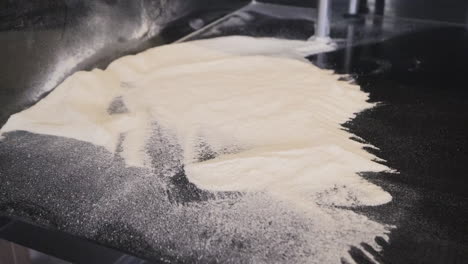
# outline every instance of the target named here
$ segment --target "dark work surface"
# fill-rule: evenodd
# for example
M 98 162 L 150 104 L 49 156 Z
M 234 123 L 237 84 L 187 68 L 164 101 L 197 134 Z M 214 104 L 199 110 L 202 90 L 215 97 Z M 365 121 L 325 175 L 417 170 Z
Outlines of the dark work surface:
M 400 173 L 394 174 L 379 173 L 367 179 L 379 185 L 392 194 L 394 200 L 389 204 L 373 208 L 363 208 L 359 210 L 380 221 L 394 224 L 398 227 L 391 233 L 389 244 L 382 242 L 383 250 L 379 255 L 387 263 L 466 263 L 468 257 L 468 69 L 465 65 L 468 60 L 468 30 L 461 28 L 440 28 L 403 36 L 377 44 L 357 47 L 352 50 L 353 58 L 350 71 L 346 72 L 344 62 L 345 50 L 312 57 L 313 61 L 325 62 L 326 67 L 333 69 L 340 73 L 350 73 L 363 90 L 370 94 L 370 101 L 378 102 L 378 106 L 358 114 L 356 118 L 345 125 L 350 131 L 378 148 L 370 151 L 386 161 L 389 167 L 396 169 Z M 365 263 L 361 255 L 357 250 L 354 254 Z
M 468 257 L 468 178 L 468 92 L 466 82 L 468 71 L 464 63 L 468 60 L 468 33 L 465 29 L 450 27 L 404 35 L 381 43 L 355 47 L 352 50 L 352 60 L 350 72 L 344 70 L 345 50 L 311 57 L 312 62 L 320 59 L 322 64 L 341 73 L 350 73 L 370 96 L 371 101 L 380 103 L 377 107 L 363 112 L 345 126 L 352 132 L 380 149 L 373 152 L 379 157 L 386 160 L 390 167 L 398 170 L 398 174 L 381 173 L 368 178 L 392 194 L 394 200 L 387 205 L 357 209 L 372 218 L 382 222 L 397 225 L 390 235 L 389 243 L 378 239 L 384 250 L 376 254 L 386 263 L 463 263 Z M 79 224 L 68 222 L 67 217 L 54 215 L 52 204 L 60 211 L 67 207 L 71 211 L 65 214 L 75 218 L 92 207 L 92 201 L 103 195 L 100 189 L 112 186 L 112 181 L 122 181 L 115 174 L 133 174 L 123 168 L 115 169 L 113 174 L 94 177 L 100 173 L 92 172 L 80 181 L 74 180 L 73 172 L 84 168 L 78 163 L 66 169 L 54 168 L 54 163 L 46 164 L 46 155 L 57 155 L 58 160 L 78 160 L 73 156 L 89 152 L 89 144 L 73 144 L 75 150 L 66 155 L 60 149 L 67 149 L 70 142 L 46 136 L 35 137 L 37 144 L 50 146 L 50 153 L 26 153 L 27 143 L 22 144 L 25 134 L 15 134 L 0 151 L 0 163 L 4 179 L 10 179 L 8 184 L 0 187 L 12 202 L 1 204 L 3 213 L 19 216 L 42 225 L 78 233 Z M 146 256 L 145 245 L 131 242 L 125 234 L 138 236 L 138 232 L 113 223 L 106 230 L 98 231 L 93 239 L 101 243 Z M 188 197 L 177 196 L 187 183 L 174 184 L 173 196 L 181 203 L 205 199 L 201 193 Z M 367 263 L 365 255 L 356 247 L 349 251 L 359 263 Z M 40 181 L 27 170 L 34 170 L 50 177 Z M 58 189 L 46 191 L 51 184 L 59 188 L 67 185 L 67 194 Z M 99 232 L 111 233 L 118 232 L 112 240 L 105 236 L 100 237 Z M 71 196 L 71 194 L 81 194 L 85 189 L 86 197 Z M 93 168 L 98 168 L 101 161 L 97 160 Z M 66 184 L 73 180 L 72 187 Z
M 370 150 L 400 173 L 369 175 L 368 179 L 381 186 L 392 194 L 393 202 L 382 206 L 356 209 L 378 221 L 395 225 L 388 243 L 376 238 L 383 248 L 382 252 L 373 252 L 370 247 L 367 254 L 374 254 L 385 263 L 465 263 L 468 258 L 468 103 L 468 88 L 466 82 L 468 75 L 468 33 L 464 28 L 447 27 L 409 33 L 380 43 L 359 46 L 309 58 L 321 66 L 333 69 L 340 73 L 350 73 L 378 106 L 359 114 L 355 119 L 345 125 L 350 131 L 381 150 Z M 8 134 L 6 141 L 0 143 L 0 214 L 21 219 L 51 230 L 57 230 L 82 237 L 81 228 L 85 227 L 92 231 L 83 235 L 95 242 L 151 259 L 169 262 L 190 262 L 191 259 L 178 259 L 159 254 L 146 243 L 145 233 L 127 226 L 119 220 L 130 216 L 124 211 L 135 212 L 134 208 L 164 212 L 165 206 L 144 201 L 147 196 L 155 192 L 166 192 L 169 202 L 181 204 L 207 200 L 209 196 L 188 183 L 181 167 L 169 191 L 140 183 L 141 194 L 129 200 L 119 200 L 118 208 L 95 208 L 94 201 L 120 198 L 112 196 L 112 191 L 119 192 L 128 177 L 137 179 L 138 172 L 119 163 L 110 165 L 111 156 L 102 149 L 76 141 L 46 136 L 35 136 L 22 132 Z M 10 84 L 0 87 L 0 125 L 10 115 L 37 101 L 38 97 L 29 97 L 35 79 L 22 79 L 26 74 L 20 74 L 18 68 L 30 60 L 37 62 L 30 73 L 39 76 L 46 74 L 41 67 L 47 67 L 51 61 L 38 55 L 36 46 L 26 43 L 32 37 L 34 43 L 43 37 L 52 41 L 59 36 L 48 38 L 46 33 L 38 33 L 37 37 L 26 34 L 16 39 L 9 33 L 0 32 L 0 36 L 8 38 L 11 42 L 5 44 L 8 51 L 20 57 L 8 56 L 8 65 L 0 70 L 17 75 L 13 78 L 4 74 L 1 84 Z M 143 45 L 139 42 L 130 48 L 122 45 L 120 53 L 101 55 L 83 64 L 82 69 L 95 65 L 103 67 L 115 56 L 135 52 L 146 47 L 177 39 L 177 31 L 189 32 L 186 22 L 175 21 L 169 25 L 178 30 L 164 30 L 161 35 Z M 262 19 L 253 34 L 268 36 L 274 33 L 285 34 L 289 37 L 305 38 L 313 32 L 313 26 L 295 20 L 287 22 L 298 30 L 293 34 L 285 28 L 279 33 L 271 29 L 284 26 Z M 33 231 L 31 226 L 16 222 L 18 229 L 9 229 L 18 232 L 40 233 L 50 238 L 49 250 L 64 253 L 60 246 L 81 247 L 66 243 L 53 245 L 58 241 L 75 240 L 64 233 Z M 360 263 L 368 263 L 367 257 L 358 248 L 350 248 L 350 254 Z M 10 233 L 0 235 L 12 239 L 29 239 Z M 42 48 L 51 54 L 56 53 L 50 42 Z M 94 230 L 86 224 L 94 222 L 104 223 Z M 185 16 L 187 20 L 199 18 L 202 13 Z M 213 19 L 223 12 L 204 15 Z M 81 161 L 82 153 L 90 155 L 87 160 Z M 21 59 L 22 49 L 30 53 Z M 22 94 L 29 99 L 25 101 L 19 99 Z M 21 85 L 12 86 L 18 78 Z M 88 245 L 80 248 L 85 252 Z M 65 163 L 67 167 L 56 167 Z M 93 159 L 95 154 L 101 159 Z M 101 212 L 96 215 L 88 212 Z

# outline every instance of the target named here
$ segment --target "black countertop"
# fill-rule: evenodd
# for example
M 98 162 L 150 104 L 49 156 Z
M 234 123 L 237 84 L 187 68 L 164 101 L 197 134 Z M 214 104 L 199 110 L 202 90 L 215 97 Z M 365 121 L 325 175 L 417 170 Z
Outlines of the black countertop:
M 387 263 L 464 263 L 468 257 L 468 88 L 467 80 L 468 72 L 466 65 L 468 58 L 468 30 L 462 28 L 443 27 L 402 36 L 376 44 L 366 45 L 353 48 L 354 59 L 349 71 L 363 90 L 369 93 L 371 102 L 378 102 L 378 106 L 360 113 L 355 119 L 345 125 L 350 131 L 380 149 L 379 150 L 367 149 L 379 157 L 387 161 L 388 166 L 397 170 L 398 174 L 379 173 L 367 178 L 392 194 L 394 200 L 389 204 L 373 208 L 363 208 L 362 212 L 377 220 L 394 224 L 398 227 L 391 233 L 389 243 L 383 245 L 381 256 Z M 331 68 L 343 73 L 345 50 L 326 54 L 325 62 Z
M 379 103 L 376 107 L 358 114 L 356 118 L 343 125 L 350 131 L 378 148 L 368 150 L 386 161 L 388 166 L 397 170 L 399 174 L 375 173 L 365 177 L 392 194 L 394 200 L 386 205 L 353 209 L 377 221 L 395 225 L 388 242 L 375 238 L 382 247 L 382 252 L 376 252 L 370 247 L 363 245 L 367 252 L 386 263 L 464 263 L 468 257 L 468 149 L 468 69 L 468 30 L 460 26 L 432 25 L 390 36 L 383 41 L 352 46 L 329 53 L 311 56 L 310 60 L 320 66 L 351 75 L 362 88 L 370 94 L 370 101 Z M 178 258 L 176 252 L 171 252 L 170 245 L 159 249 L 148 242 L 147 234 L 141 231 L 142 222 L 156 218 L 141 212 L 149 211 L 163 213 L 167 205 L 151 202 L 147 197 L 167 196 L 169 203 L 177 203 L 182 208 L 188 204 L 213 199 L 212 195 L 199 190 L 188 182 L 183 174 L 183 167 L 173 181 L 170 190 L 163 191 L 138 179 L 139 171 L 128 168 L 104 149 L 73 140 L 21 132 L 8 133 L 0 145 L 0 211 L 2 215 L 22 220 L 63 235 L 85 238 L 90 241 L 159 262 L 190 262 L 194 259 Z M 260 16 L 251 32 L 250 25 L 234 29 L 227 27 L 223 34 L 251 34 L 305 39 L 313 29 L 308 21 L 295 20 L 272 21 Z M 1 104 L 2 118 L 35 102 L 16 100 L 15 90 L 4 86 L 0 90 L 2 97 L 8 104 Z M 349 252 L 358 263 L 370 263 L 368 257 L 358 248 L 352 247 Z M 139 195 L 119 196 L 128 181 L 134 182 Z M 183 236 L 185 221 L 180 219 L 173 224 Z M 0 236 L 14 240 L 13 236 L 0 232 Z M 105 202 L 113 200 L 113 204 L 109 208 Z M 114 253 L 109 253 L 109 260 L 114 259 Z M 201 33 L 194 38 L 208 37 Z M 158 229 L 149 223 L 152 232 Z M 163 218 L 160 223 L 168 225 Z M 279 26 L 283 30 L 273 30 Z

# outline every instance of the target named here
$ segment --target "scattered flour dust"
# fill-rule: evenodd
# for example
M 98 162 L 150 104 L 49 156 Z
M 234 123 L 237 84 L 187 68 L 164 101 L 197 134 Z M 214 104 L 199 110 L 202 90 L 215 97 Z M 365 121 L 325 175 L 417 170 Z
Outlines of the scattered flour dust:
M 224 37 L 162 46 L 116 60 L 104 71 L 78 72 L 68 78 L 50 94 L 31 108 L 12 116 L 2 129 L 2 133 L 18 130 L 72 138 L 93 143 L 114 152 L 119 148 L 128 166 L 152 167 L 147 145 L 155 124 L 163 131 L 162 135 L 181 147 L 182 153 L 174 159 L 174 164 L 183 164 L 188 179 L 201 189 L 212 191 L 237 191 L 247 193 L 263 193 L 301 213 L 311 227 L 306 244 L 295 245 L 306 253 L 296 260 L 309 263 L 338 262 L 347 255 L 350 246 L 366 242 L 378 248 L 373 241 L 376 236 L 386 237 L 390 228 L 339 206 L 372 206 L 390 202 L 391 195 L 359 176 L 357 172 L 389 170 L 385 166 L 373 161 L 377 158 L 365 151 L 362 144 L 350 139 L 350 134 L 341 128 L 341 124 L 349 120 L 356 113 L 373 106 L 367 102 L 368 96 L 357 86 L 338 80 L 339 76 L 316 67 L 302 59 L 301 51 L 307 50 L 307 42 L 243 37 Z M 265 238 L 264 243 L 275 243 Z

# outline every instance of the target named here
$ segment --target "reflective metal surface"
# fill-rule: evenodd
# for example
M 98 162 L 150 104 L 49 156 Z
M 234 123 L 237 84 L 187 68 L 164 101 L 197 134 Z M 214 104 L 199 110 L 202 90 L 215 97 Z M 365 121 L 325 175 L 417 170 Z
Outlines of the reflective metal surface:
M 4 1 L 0 7 L 0 46 L 2 61 L 0 68 L 0 125 L 2 125 L 10 115 L 31 105 L 50 91 L 67 76 L 76 71 L 97 68 L 104 68 L 111 61 L 122 56 L 136 53 L 151 47 L 171 42 L 193 31 L 187 23 L 189 19 L 198 19 L 204 24 L 216 19 L 245 4 L 246 1 L 238 0 L 216 1 L 212 0 L 190 1 L 165 1 L 161 0 L 129 1 L 82 1 L 78 0 L 58 1 L 53 0 L 41 1 Z

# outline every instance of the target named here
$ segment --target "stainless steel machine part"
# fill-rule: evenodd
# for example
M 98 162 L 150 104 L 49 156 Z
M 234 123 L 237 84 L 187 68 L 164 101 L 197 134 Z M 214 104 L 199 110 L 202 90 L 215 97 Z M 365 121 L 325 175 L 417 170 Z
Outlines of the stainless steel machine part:
M 350 0 L 348 13 L 351 15 L 356 15 L 358 13 L 359 1 L 360 0 Z
M 330 28 L 331 6 L 331 0 L 321 0 L 319 1 L 318 10 L 318 15 L 316 27 L 316 32 L 315 36 L 314 36 L 316 40 L 328 39 L 330 34 Z

